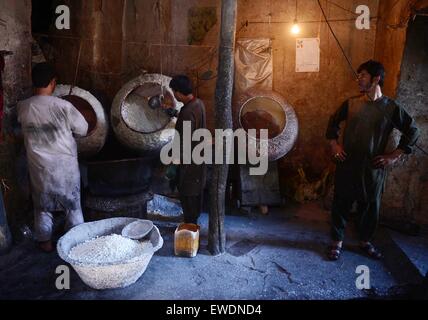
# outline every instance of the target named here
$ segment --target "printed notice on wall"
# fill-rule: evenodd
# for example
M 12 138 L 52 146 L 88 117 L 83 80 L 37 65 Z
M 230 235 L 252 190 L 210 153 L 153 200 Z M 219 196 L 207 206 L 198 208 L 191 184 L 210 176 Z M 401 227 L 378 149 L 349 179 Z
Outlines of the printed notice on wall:
M 320 72 L 320 38 L 298 38 L 296 41 L 296 72 Z

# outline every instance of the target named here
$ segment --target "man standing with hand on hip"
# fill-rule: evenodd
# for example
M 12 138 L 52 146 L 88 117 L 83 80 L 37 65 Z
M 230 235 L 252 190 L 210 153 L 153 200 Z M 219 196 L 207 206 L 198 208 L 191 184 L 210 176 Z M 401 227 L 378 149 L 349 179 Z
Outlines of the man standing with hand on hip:
M 332 154 L 337 163 L 334 198 L 332 208 L 332 224 L 331 235 L 333 243 L 328 249 L 327 257 L 331 260 L 339 259 L 342 249 L 347 218 L 355 201 L 359 215 L 358 230 L 361 249 L 371 258 L 378 259 L 383 255 L 371 243 L 378 225 L 382 194 L 386 177 L 386 169 L 397 161 L 404 154 L 410 154 L 419 136 L 419 131 L 414 120 L 405 109 L 398 105 L 391 99 L 382 94 L 385 72 L 383 65 L 376 61 L 371 60 L 358 67 L 358 84 L 362 95 L 345 101 L 330 119 L 326 135 L 330 143 Z M 399 130 L 402 134 L 398 147 L 391 153 L 385 154 L 389 136 L 394 128 Z M 340 132 L 343 139 L 343 144 L 338 141 Z M 347 123 L 342 128 L 341 123 Z

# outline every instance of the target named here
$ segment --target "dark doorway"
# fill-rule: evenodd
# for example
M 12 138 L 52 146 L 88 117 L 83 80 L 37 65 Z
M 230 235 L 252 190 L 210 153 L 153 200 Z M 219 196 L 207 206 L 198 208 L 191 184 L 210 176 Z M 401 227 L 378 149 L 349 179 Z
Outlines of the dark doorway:
M 48 33 L 51 27 L 54 22 L 55 16 L 55 11 L 54 4 L 52 0 L 32 0 L 32 33 Z
M 428 150 L 428 145 L 426 137 L 426 131 L 428 127 L 428 109 L 427 105 L 428 87 L 428 16 L 421 14 L 410 20 L 408 28 L 406 44 L 401 69 L 400 81 L 397 94 L 397 103 L 405 108 L 414 118 L 422 134 L 418 141 L 418 145 L 425 150 Z M 413 155 L 406 164 L 406 168 L 402 170 L 392 170 L 389 181 L 396 181 L 394 188 L 397 192 L 388 193 L 385 204 L 388 206 L 388 200 L 395 199 L 400 199 L 402 206 L 397 209 L 385 210 L 388 214 L 386 218 L 393 218 L 401 229 L 402 228 L 412 222 L 418 227 L 426 224 L 425 209 L 428 204 L 428 199 L 426 195 L 428 192 L 428 182 L 427 178 L 428 170 L 428 158 L 419 150 L 415 148 Z M 414 230 L 416 228 L 408 226 L 404 229 Z

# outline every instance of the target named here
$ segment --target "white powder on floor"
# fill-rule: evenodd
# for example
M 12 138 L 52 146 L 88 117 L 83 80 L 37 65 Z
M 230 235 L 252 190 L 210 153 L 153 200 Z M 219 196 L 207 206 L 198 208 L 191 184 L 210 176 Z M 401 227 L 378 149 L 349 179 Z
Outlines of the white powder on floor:
M 116 234 L 106 236 L 98 237 L 87 241 L 72 248 L 69 254 L 70 258 L 81 263 L 88 264 L 124 262 L 130 260 L 150 251 L 152 249 L 152 245 L 150 241 L 146 241 L 142 242 L 130 239 Z

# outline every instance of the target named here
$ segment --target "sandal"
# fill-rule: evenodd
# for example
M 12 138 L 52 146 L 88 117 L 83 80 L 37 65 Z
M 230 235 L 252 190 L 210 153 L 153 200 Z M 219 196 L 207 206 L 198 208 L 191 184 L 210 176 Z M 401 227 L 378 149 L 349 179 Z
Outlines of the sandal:
M 337 261 L 340 257 L 342 251 L 342 247 L 338 246 L 329 246 L 327 256 L 329 260 L 333 261 Z
M 360 246 L 361 250 L 365 253 L 371 258 L 378 260 L 382 258 L 383 258 L 383 256 L 381 252 L 377 249 L 370 243 L 367 244 L 363 246 Z

